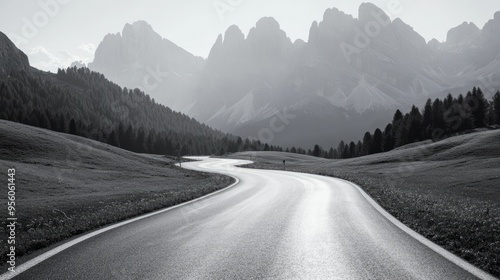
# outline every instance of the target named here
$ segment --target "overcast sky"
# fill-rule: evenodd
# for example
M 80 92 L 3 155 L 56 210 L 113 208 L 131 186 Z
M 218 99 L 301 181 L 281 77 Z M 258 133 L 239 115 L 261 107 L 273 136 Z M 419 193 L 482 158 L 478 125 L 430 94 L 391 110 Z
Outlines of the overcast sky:
M 246 35 L 260 17 L 269 16 L 276 18 L 291 39 L 307 39 L 309 29 L 313 20 L 320 21 L 326 8 L 336 7 L 343 11 L 356 17 L 359 4 L 367 1 L 349 0 L 141 0 L 0 0 L 0 31 L 6 34 L 28 55 L 33 66 L 41 69 L 54 71 L 59 67 L 66 67 L 74 60 L 91 61 L 96 48 L 106 34 L 121 32 L 125 23 L 132 23 L 138 20 L 146 20 L 163 37 L 196 55 L 206 57 L 218 34 L 223 33 L 231 24 L 237 24 Z M 447 31 L 465 21 L 473 22 L 481 28 L 500 8 L 500 0 L 373 0 L 372 2 L 384 10 L 393 19 L 398 17 L 411 26 L 428 41 L 435 37 L 441 41 L 445 40 Z M 390 9 L 391 5 L 401 6 L 396 9 Z

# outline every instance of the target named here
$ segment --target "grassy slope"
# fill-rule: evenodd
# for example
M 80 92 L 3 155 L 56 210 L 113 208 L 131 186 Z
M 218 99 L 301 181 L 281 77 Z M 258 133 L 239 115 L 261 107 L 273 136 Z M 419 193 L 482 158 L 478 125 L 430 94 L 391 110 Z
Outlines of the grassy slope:
M 222 188 L 230 184 L 233 179 L 223 176 L 197 173 L 174 167 L 173 161 L 163 156 L 145 155 L 136 154 L 94 141 L 79 137 L 31 127 L 11 122 L 0 120 L 0 179 L 7 184 L 7 168 L 16 168 L 16 178 L 17 192 L 16 197 L 19 226 L 17 230 L 17 254 L 21 255 L 100 226 L 189 200 Z M 0 228 L 1 259 L 3 263 L 6 253 L 5 225 Z M 6 205 L 7 193 L 1 197 L 2 205 Z M 1 217 L 5 217 L 7 210 L 1 212 Z M 1 218 L 4 224 L 6 218 Z
M 342 178 L 357 183 L 389 212 L 411 228 L 438 244 L 496 276 L 500 276 L 500 130 L 475 133 L 454 137 L 435 143 L 427 142 L 409 145 L 387 153 L 346 160 L 328 160 L 299 155 L 269 152 L 255 152 L 235 154 L 230 157 L 251 158 L 256 162 L 252 167 L 272 169 L 283 169 L 282 159 L 286 159 L 288 170 L 320 174 Z

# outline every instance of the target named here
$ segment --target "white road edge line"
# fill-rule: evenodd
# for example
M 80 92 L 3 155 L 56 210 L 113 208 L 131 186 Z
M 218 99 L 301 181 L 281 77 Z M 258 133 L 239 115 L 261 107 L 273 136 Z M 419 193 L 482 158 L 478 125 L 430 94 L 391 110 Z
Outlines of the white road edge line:
M 392 215 L 383 208 L 370 196 L 359 186 L 349 181 L 342 179 L 334 177 L 329 177 L 343 181 L 355 187 L 375 209 L 391 222 L 403 231 L 421 243 L 456 265 L 467 271 L 480 279 L 487 280 L 497 280 L 497 278 L 483 270 L 473 265 L 452 253 L 416 232 L 408 227 L 398 220 Z
M 359 186 L 349 181 L 343 179 L 315 174 L 289 171 L 273 170 L 260 169 L 260 170 L 302 174 L 306 174 L 335 179 L 348 183 L 357 189 L 363 196 L 376 210 L 397 227 L 421 243 L 446 259 L 482 280 L 499 280 L 497 278 L 457 256 L 411 229 L 398 220 L 383 208 L 369 195 Z M 241 168 L 245 168 L 240 166 L 236 165 L 233 167 Z
M 235 179 L 234 183 L 222 189 L 192 200 L 176 205 L 131 219 L 123 221 L 89 233 L 73 240 L 69 241 L 34 258 L 16 267 L 15 272 L 7 272 L 0 275 L 0 280 L 8 280 L 18 275 L 57 254 L 75 245 L 100 234 L 119 227 L 144 219 L 153 216 L 166 212 L 183 206 L 206 198 L 227 190 L 237 185 L 241 181 L 236 177 L 232 176 L 224 174 L 224 175 L 229 176 Z

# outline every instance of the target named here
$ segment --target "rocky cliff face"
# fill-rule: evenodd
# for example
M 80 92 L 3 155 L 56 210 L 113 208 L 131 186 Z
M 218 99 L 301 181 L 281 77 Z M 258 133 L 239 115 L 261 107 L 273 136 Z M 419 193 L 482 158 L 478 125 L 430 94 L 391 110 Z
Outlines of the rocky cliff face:
M 28 57 L 13 44 L 6 35 L 0 32 L 0 74 L 4 75 L 8 75 L 11 70 L 21 71 L 22 70 L 29 71 L 30 67 Z
M 181 100 L 192 84 L 193 75 L 199 71 L 204 64 L 204 60 L 189 53 L 168 40 L 157 34 L 149 24 L 143 21 L 139 21 L 132 24 L 127 24 L 121 34 L 108 34 L 97 48 L 94 60 L 88 67 L 92 70 L 102 73 L 111 80 L 123 86 L 133 88 L 137 87 L 145 91 L 159 102 L 175 107 Z
M 456 48 L 458 49 L 467 48 L 477 44 L 477 41 L 480 35 L 481 31 L 474 23 L 469 23 L 465 22 L 460 25 L 450 30 L 447 35 L 447 39 L 446 43 L 447 47 L 451 49 Z

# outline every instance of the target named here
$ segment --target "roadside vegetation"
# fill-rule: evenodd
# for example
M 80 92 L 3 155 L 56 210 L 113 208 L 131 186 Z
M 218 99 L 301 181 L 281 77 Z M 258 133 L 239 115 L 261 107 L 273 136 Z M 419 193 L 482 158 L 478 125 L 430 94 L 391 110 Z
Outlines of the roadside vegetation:
M 74 236 L 103 226 L 190 200 L 223 188 L 232 183 L 233 179 L 222 175 L 207 174 L 185 170 L 175 167 L 173 159 L 160 155 L 146 155 L 136 154 L 95 141 L 76 136 L 65 134 L 0 120 L 0 169 L 5 171 L 4 178 L 7 183 L 7 168 L 16 168 L 16 216 L 18 220 L 16 231 L 16 255 L 21 256 Z M 7 253 L 5 211 L 2 215 L 2 225 L 0 232 L 1 262 L 5 263 Z

